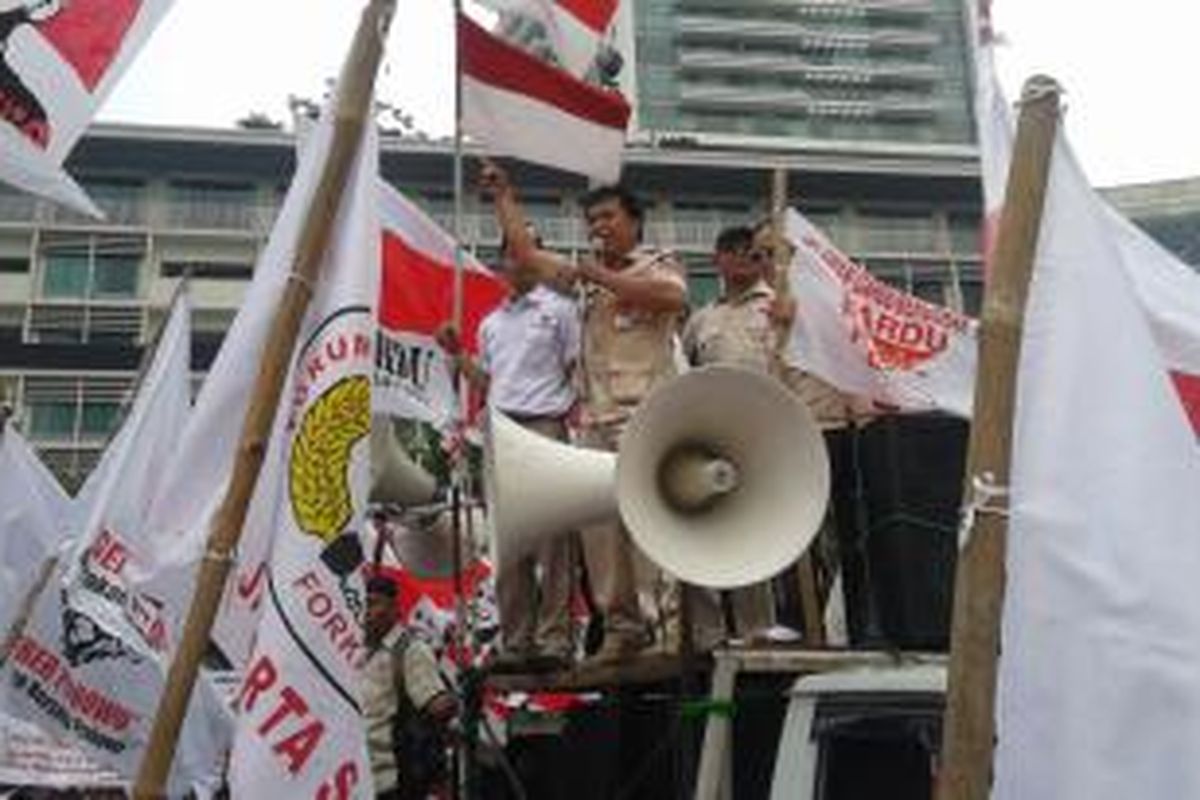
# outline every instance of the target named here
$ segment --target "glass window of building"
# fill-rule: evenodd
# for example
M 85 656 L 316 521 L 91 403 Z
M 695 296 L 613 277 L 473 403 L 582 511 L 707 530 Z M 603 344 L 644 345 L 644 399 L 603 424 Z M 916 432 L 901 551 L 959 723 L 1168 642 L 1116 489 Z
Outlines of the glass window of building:
M 71 252 L 48 252 L 45 256 L 45 266 L 43 278 L 43 295 L 48 298 L 57 299 L 84 299 L 88 296 L 89 273 L 89 261 L 87 253 Z
M 140 256 L 128 255 L 96 255 L 95 260 L 91 296 L 96 298 L 111 299 L 133 298 L 137 296 L 138 276 L 141 260 Z
M 50 438 L 68 438 L 73 436 L 76 418 L 76 404 L 72 401 L 47 401 L 31 403 L 29 407 L 29 418 L 30 434 L 35 437 Z

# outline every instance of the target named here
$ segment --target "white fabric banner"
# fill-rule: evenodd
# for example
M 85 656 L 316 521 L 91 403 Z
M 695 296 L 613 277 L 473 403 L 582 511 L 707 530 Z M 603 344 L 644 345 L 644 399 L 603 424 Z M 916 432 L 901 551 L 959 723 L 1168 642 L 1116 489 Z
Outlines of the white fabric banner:
M 1200 765 L 1195 756 L 1200 734 L 1200 609 L 1195 596 L 1200 560 L 1200 450 L 1168 371 L 1154 323 L 1132 278 L 1120 229 L 1094 194 L 1061 136 L 1055 153 L 1026 316 L 1019 371 L 1013 451 L 1011 515 L 998 696 L 998 738 L 993 795 L 998 800 L 1110 800 L 1200 797 Z
M 158 547 L 161 532 L 146 526 L 146 512 L 165 466 L 174 456 L 174 434 L 183 427 L 189 408 L 190 304 L 181 296 L 177 301 L 125 423 L 106 459 L 103 485 L 98 486 L 84 526 L 38 600 L 32 618 L 16 641 L 4 670 L 3 703 L 10 713 L 77 747 L 91 759 L 131 779 L 139 763 L 163 683 L 174 630 L 162 616 L 163 599 L 131 588 L 125 579 L 127 568 Z M 173 794 L 180 794 L 196 782 L 214 784 L 219 774 L 221 757 L 231 732 L 228 717 L 220 710 L 202 678 L 187 722 L 171 783 Z
M 170 0 L 8 0 L 0 11 L 0 179 L 93 215 L 101 215 L 79 186 L 62 171 L 62 164 L 110 91 L 170 6 Z
M 364 520 L 369 476 L 369 435 L 374 364 L 375 305 L 380 279 L 377 143 L 370 125 L 342 201 L 316 294 L 304 321 L 246 529 L 274 534 L 260 566 L 255 567 L 256 555 L 243 551 L 241 558 L 262 586 L 259 618 L 238 698 L 239 721 L 230 766 L 230 789 L 234 797 L 267 797 L 278 793 L 281 786 L 301 797 L 343 798 L 372 796 L 358 683 L 364 654 L 362 625 L 365 597 L 361 569 L 365 557 L 359 535 Z M 328 150 L 328 142 L 315 137 L 303 156 L 320 164 Z
M 838 250 L 827 237 L 794 209 L 789 209 L 786 222 L 787 236 L 796 249 L 788 276 L 798 307 L 786 354 L 789 363 L 816 375 L 843 391 L 869 400 L 882 410 L 917 411 L 942 410 L 967 418 L 971 415 L 977 346 L 977 322 L 953 310 L 933 304 L 889 286 Z
M 0 639 L 10 629 L 24 601 L 42 572 L 42 568 L 71 534 L 72 501 L 11 422 L 0 436 Z
M 1173 384 L 1188 412 L 1193 429 L 1200 435 L 1200 274 L 1161 246 L 1143 231 L 1121 215 L 1102 198 L 1094 196 L 1093 203 L 1101 207 L 1108 220 L 1108 231 L 1136 295 L 1146 311 L 1156 343 L 1169 368 Z M 989 260 L 1003 205 L 1008 172 L 1012 155 L 1014 120 L 996 75 L 994 37 L 986 0 L 981 0 L 973 20 L 975 27 L 976 114 L 979 121 L 981 159 L 985 205 L 984 250 L 985 261 Z
M 62 789 L 121 788 L 126 782 L 115 771 L 101 767 L 86 757 L 69 742 L 52 738 L 33 725 L 0 713 L 0 785 L 51 787 Z

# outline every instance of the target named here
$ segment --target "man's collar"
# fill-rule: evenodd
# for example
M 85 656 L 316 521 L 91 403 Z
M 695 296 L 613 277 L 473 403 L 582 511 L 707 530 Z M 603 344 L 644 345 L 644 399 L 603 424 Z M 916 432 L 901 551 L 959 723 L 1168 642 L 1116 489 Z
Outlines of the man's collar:
M 724 304 L 740 304 L 756 298 L 773 298 L 775 294 L 774 290 L 767 281 L 761 278 L 757 282 L 740 294 L 733 296 L 724 293 L 717 302 Z

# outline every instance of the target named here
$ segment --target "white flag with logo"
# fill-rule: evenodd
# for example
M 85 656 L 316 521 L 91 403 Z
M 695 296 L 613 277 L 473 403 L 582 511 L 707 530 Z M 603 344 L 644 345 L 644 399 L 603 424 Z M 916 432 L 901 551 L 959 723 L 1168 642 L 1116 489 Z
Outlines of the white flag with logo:
M 190 306 L 183 295 L 178 299 L 122 430 L 105 458 L 104 483 L 97 488 L 85 524 L 37 601 L 32 619 L 15 641 L 3 674 L 4 705 L 11 714 L 33 723 L 53 737 L 69 741 L 89 757 L 131 779 L 140 761 L 163 684 L 175 630 L 163 616 L 164 599 L 132 587 L 125 578 L 131 564 L 145 560 L 145 553 L 155 551 L 164 532 L 147 527 L 146 513 L 166 464 L 174 457 L 174 435 L 185 425 L 189 404 Z M 217 784 L 221 755 L 231 733 L 228 719 L 203 679 L 190 709 L 172 779 L 173 793 L 181 793 L 194 783 Z
M 977 322 L 957 312 L 933 304 L 889 286 L 838 250 L 827 237 L 794 209 L 789 209 L 786 222 L 788 239 L 796 248 L 789 275 L 798 306 L 786 353 L 789 363 L 815 374 L 842 391 L 868 399 L 881 409 L 907 411 L 942 410 L 965 417 L 971 414 L 976 360 Z
M 99 212 L 81 189 L 62 169 L 62 164 L 110 91 L 170 6 L 173 0 L 7 0 L 0 8 L 0 179 L 96 216 Z
M 998 736 L 993 797 L 999 800 L 1113 800 L 1200 797 L 1200 762 L 1195 758 L 1200 729 L 1200 603 L 1195 602 L 1200 553 L 1200 448 L 1170 374 L 1172 366 L 1161 350 L 1154 310 L 1147 308 L 1128 264 L 1120 229 L 1091 190 L 1061 135 L 1054 156 L 1026 315 L 1019 369 L 1013 446 L 1011 515 L 997 705 Z
M 369 433 L 376 324 L 375 305 L 380 279 L 377 148 L 373 127 L 369 127 L 344 193 L 315 295 L 302 326 L 246 528 L 270 544 L 265 562 L 252 569 L 261 590 L 259 616 L 238 699 L 239 720 L 230 767 L 230 790 L 235 797 L 268 797 L 282 788 L 303 797 L 372 796 L 358 683 L 364 654 L 362 620 L 365 598 L 361 569 L 365 559 L 359 535 L 364 520 L 369 474 Z M 303 156 L 319 165 L 327 153 L 331 124 L 320 125 Z M 245 567 L 254 564 L 255 556 L 242 556 Z

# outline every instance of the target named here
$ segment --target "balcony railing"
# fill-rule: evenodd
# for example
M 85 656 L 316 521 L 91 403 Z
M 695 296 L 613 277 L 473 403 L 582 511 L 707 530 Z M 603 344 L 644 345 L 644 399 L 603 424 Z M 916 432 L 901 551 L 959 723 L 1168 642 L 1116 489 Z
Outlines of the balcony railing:
M 269 233 L 279 209 L 273 205 L 226 201 L 211 201 L 189 200 L 185 201 L 172 201 L 166 204 L 165 221 L 168 227 L 181 229 L 246 231 L 265 235 Z

